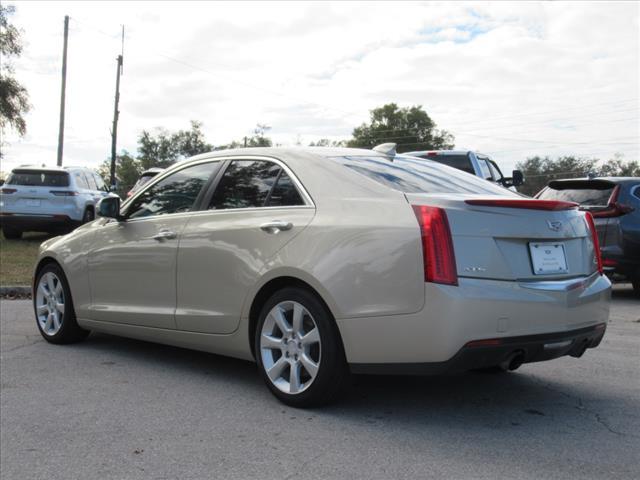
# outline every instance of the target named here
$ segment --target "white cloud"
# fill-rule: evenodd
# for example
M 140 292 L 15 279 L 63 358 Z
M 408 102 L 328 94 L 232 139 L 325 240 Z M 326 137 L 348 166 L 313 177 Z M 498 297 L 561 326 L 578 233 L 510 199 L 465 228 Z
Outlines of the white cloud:
M 610 2 L 470 3 L 177 3 L 59 3 L 16 2 L 17 12 L 13 21 L 25 31 L 26 48 L 16 65 L 17 75 L 30 92 L 33 109 L 27 118 L 29 132 L 23 140 L 8 132 L 2 170 L 23 163 L 55 163 L 59 107 L 61 37 L 64 14 L 71 15 L 65 147 L 65 163 L 97 165 L 109 155 L 116 57 L 120 50 L 119 27 L 126 24 L 125 56 L 118 149 L 135 150 L 138 132 L 155 127 L 186 128 L 190 119 L 203 121 L 208 139 L 216 145 L 248 135 L 257 122 L 269 124 L 274 141 L 288 145 L 300 138 L 305 143 L 322 137 L 347 138 L 354 127 L 367 119 L 369 110 L 386 102 L 423 105 L 439 126 L 455 134 L 457 147 L 491 152 L 506 170 L 532 154 L 579 154 L 607 158 L 620 151 L 628 158 L 639 158 L 639 3 Z

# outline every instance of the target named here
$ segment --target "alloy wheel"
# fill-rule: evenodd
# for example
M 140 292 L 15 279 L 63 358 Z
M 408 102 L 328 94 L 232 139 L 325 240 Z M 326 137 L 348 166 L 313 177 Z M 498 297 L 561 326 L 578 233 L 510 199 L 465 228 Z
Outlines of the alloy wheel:
M 317 375 L 321 361 L 321 341 L 319 331 L 313 316 L 302 304 L 292 301 L 283 301 L 274 306 L 265 318 L 260 336 L 260 352 L 262 363 L 268 378 L 280 391 L 289 394 L 297 394 L 306 390 L 313 382 Z
M 63 321 L 65 309 L 65 303 L 64 292 L 61 280 L 54 272 L 46 272 L 41 277 L 38 284 L 36 294 L 36 312 L 38 323 L 43 333 L 49 336 L 54 336 L 60 331 Z

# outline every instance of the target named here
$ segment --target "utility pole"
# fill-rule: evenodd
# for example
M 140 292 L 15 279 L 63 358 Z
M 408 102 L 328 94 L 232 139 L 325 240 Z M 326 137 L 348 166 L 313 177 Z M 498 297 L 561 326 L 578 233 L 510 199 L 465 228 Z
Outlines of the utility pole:
M 123 65 L 123 55 L 124 33 L 124 25 L 122 28 L 122 52 L 117 58 L 117 65 L 116 86 L 113 121 L 112 132 L 110 180 L 111 189 L 115 189 L 116 185 L 116 178 L 115 174 L 116 168 L 116 155 L 117 133 L 117 129 L 119 113 L 119 98 L 120 76 L 122 75 Z
M 57 159 L 57 166 L 62 166 L 63 154 L 64 131 L 65 109 L 66 81 L 67 59 L 68 34 L 69 20 L 69 16 L 67 15 L 64 20 L 64 31 L 63 54 L 62 72 L 61 95 L 60 111 L 59 130 L 58 142 Z

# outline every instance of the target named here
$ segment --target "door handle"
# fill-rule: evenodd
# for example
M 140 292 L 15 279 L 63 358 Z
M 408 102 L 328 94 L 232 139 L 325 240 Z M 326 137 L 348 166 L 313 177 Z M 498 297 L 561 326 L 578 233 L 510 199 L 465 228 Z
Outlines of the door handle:
M 148 238 L 160 241 L 168 239 L 174 239 L 178 236 L 175 232 L 168 230 L 160 230 L 156 235 L 149 237 Z
M 293 224 L 291 222 L 287 222 L 275 220 L 275 221 L 270 222 L 260 225 L 260 228 L 267 233 L 276 234 L 280 231 L 285 231 L 289 230 L 293 228 Z

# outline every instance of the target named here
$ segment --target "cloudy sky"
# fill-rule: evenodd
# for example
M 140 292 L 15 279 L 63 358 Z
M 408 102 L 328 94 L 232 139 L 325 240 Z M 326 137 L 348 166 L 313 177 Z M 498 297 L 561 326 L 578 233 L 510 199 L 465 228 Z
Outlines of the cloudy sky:
M 307 144 L 320 138 L 347 139 L 353 128 L 368 119 L 368 111 L 387 102 L 423 106 L 439 127 L 454 133 L 457 148 L 478 150 L 493 155 L 506 171 L 528 156 L 575 154 L 607 159 L 620 152 L 627 159 L 639 158 L 640 140 L 640 39 L 638 2 L 422 3 L 278 3 L 132 2 L 122 3 L 17 2 L 13 23 L 24 30 L 25 52 L 15 63 L 17 76 L 28 89 L 33 107 L 27 118 L 28 133 L 23 139 L 6 131 L 2 171 L 24 163 L 56 164 L 63 20 L 65 14 L 70 16 L 65 149 L 65 164 L 96 166 L 109 156 L 116 59 L 120 51 L 120 27 L 125 24 L 124 73 L 122 80 L 118 148 L 135 151 L 138 132 L 160 126 L 170 129 L 188 128 L 189 120 L 202 120 L 207 138 L 215 146 L 250 134 L 258 122 L 271 126 L 270 136 L 280 145 Z

